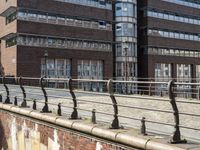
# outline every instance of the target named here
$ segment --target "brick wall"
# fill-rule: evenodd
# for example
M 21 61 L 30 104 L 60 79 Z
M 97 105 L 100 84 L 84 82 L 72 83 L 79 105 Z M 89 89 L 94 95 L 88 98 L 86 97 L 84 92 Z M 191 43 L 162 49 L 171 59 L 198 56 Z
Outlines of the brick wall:
M 61 128 L 42 122 L 38 122 L 35 120 L 28 119 L 21 116 L 9 113 L 5 111 L 0 111 L 0 149 L 8 149 L 13 150 L 17 149 L 24 150 L 32 149 L 51 150 L 117 150 L 130 149 L 121 145 L 107 141 L 104 141 L 91 136 L 84 135 L 74 131 Z

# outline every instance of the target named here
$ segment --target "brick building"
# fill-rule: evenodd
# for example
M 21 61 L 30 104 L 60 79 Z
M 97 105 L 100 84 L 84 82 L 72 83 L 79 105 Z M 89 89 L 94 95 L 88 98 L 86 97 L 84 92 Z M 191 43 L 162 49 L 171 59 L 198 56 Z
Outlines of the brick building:
M 164 79 L 177 78 L 180 82 L 184 76 L 188 81 L 192 78 L 200 78 L 200 64 L 199 59 L 200 55 L 199 48 L 200 19 L 199 15 L 200 11 L 200 5 L 199 1 L 187 0 L 120 0 L 116 1 L 112 0 L 35 0 L 1 0 L 0 13 L 0 18 L 1 58 L 2 72 L 6 75 L 39 77 L 45 75 L 52 77 L 68 77 L 79 78 L 102 79 L 114 77 L 119 80 L 134 80 L 140 78 L 166 78 Z
M 1 59 L 3 74 L 15 76 L 26 76 L 39 77 L 45 75 L 52 77 L 63 77 L 84 78 L 89 78 L 98 79 L 109 78 L 113 76 L 113 61 L 112 46 L 113 38 L 112 23 L 113 19 L 112 4 L 108 2 L 85 0 L 87 1 L 73 0 L 1 0 L 0 11 L 0 23 L 1 27 L 0 31 L 1 45 Z
M 138 0 L 138 47 L 139 77 L 149 77 L 159 79 L 165 78 L 167 80 L 171 78 L 175 78 L 179 81 L 191 81 L 191 78 L 200 78 L 200 50 L 199 52 L 200 44 L 200 2 L 192 0 Z

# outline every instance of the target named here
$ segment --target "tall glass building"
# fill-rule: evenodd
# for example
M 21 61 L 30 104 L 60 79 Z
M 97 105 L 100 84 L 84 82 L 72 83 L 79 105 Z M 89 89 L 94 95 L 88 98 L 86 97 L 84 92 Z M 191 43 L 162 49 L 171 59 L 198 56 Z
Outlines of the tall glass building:
M 137 4 L 136 0 L 119 0 L 115 2 L 114 10 L 115 8 L 115 61 L 115 76 L 117 80 L 124 80 L 128 81 L 135 80 L 137 77 Z M 126 92 L 130 93 L 133 89 L 128 85 L 118 85 L 117 88 L 119 92 Z

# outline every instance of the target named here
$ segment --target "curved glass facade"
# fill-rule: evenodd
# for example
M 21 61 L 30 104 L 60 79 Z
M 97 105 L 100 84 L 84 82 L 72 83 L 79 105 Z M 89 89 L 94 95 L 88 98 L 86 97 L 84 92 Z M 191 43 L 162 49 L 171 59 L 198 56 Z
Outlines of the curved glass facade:
M 116 13 L 115 11 L 116 14 L 116 18 L 118 16 L 122 17 L 120 16 L 129 17 L 135 17 L 136 16 L 135 11 L 136 13 L 135 8 L 136 10 L 135 4 L 131 3 L 126 3 L 122 2 L 124 3 L 120 2 L 122 3 L 116 3 L 115 7 Z
M 135 28 L 135 24 L 131 23 L 117 23 L 116 26 L 116 36 L 126 36 L 124 37 L 129 36 L 135 37 L 136 35 Z
M 120 0 L 115 3 L 115 18 L 116 22 L 115 27 L 115 36 L 116 43 L 115 47 L 116 53 L 115 58 L 116 62 L 115 66 L 116 80 L 135 80 L 137 77 L 137 17 L 136 2 L 135 0 L 131 0 L 123 1 L 125 0 Z M 130 85 L 124 85 L 117 85 L 117 91 L 121 93 L 133 93 L 135 89 Z

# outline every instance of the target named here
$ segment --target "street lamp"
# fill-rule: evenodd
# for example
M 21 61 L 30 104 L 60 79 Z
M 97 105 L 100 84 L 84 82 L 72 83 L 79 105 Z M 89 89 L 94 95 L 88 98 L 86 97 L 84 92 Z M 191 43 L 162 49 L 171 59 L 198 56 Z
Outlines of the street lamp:
M 128 45 L 127 41 L 123 43 L 125 43 L 124 49 L 125 63 L 125 81 L 129 80 L 128 79 L 128 57 L 127 59 L 128 55 Z M 127 95 L 128 91 L 127 82 L 126 84 L 125 82 L 125 92 Z
M 45 76 L 46 78 L 48 74 L 47 61 L 48 55 L 48 51 L 46 49 L 44 53 L 45 69 Z

